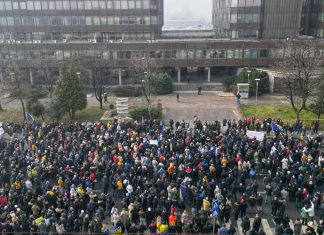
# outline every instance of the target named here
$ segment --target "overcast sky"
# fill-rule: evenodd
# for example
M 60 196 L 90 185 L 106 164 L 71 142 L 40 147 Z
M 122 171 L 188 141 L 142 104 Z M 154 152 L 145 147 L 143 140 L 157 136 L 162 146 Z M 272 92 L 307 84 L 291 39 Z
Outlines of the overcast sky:
M 164 12 L 165 20 L 178 20 L 185 19 L 183 20 L 196 19 L 202 19 L 211 20 L 212 16 L 212 0 L 164 0 L 165 10 Z

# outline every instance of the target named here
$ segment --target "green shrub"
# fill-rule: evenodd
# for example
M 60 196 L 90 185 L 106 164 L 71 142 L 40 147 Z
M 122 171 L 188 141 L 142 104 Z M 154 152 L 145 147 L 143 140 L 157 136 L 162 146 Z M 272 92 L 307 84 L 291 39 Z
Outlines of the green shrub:
M 249 78 L 248 75 L 248 69 L 243 69 L 241 73 L 237 76 L 237 83 L 248 83 L 248 79 L 250 81 L 250 85 L 249 94 L 251 95 L 255 95 L 256 91 L 256 83 L 255 79 L 258 78 L 260 79 L 258 87 L 258 95 L 261 95 L 269 92 L 270 83 L 269 81 L 269 77 L 267 73 L 263 71 L 261 71 L 254 69 L 250 69 L 251 72 Z
M 144 106 L 139 106 L 141 107 L 136 107 L 130 111 L 130 116 L 135 120 L 141 121 L 143 116 L 144 119 L 149 119 L 149 115 L 148 108 Z M 152 119 L 155 120 L 160 120 L 162 117 L 162 112 L 158 108 L 152 107 L 151 111 Z
M 234 76 L 226 76 L 222 78 L 222 82 L 225 89 L 225 91 L 230 92 L 228 91 L 233 91 L 233 87 L 237 86 L 236 85 L 236 77 Z
M 173 92 L 173 84 L 172 80 L 168 74 L 166 73 L 154 73 L 152 76 L 151 84 L 152 90 L 152 94 L 159 95 L 164 95 L 169 94 Z
M 127 86 L 119 86 L 115 88 L 111 91 L 118 97 L 137 97 L 142 95 L 142 89 L 141 87 Z

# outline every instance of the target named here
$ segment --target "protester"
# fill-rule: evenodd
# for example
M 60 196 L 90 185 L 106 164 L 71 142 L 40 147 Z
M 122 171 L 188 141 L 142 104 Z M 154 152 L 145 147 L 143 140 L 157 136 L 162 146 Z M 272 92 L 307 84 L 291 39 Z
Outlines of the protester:
M 171 232 L 176 233 L 211 233 L 213 229 L 211 213 L 213 199 L 217 199 L 220 205 L 215 230 L 224 234 L 235 234 L 235 228 L 225 223 L 242 218 L 242 229 L 244 233 L 265 234 L 261 229 L 262 203 L 270 203 L 277 231 L 290 234 L 289 219 L 285 212 L 287 200 L 295 202 L 297 207 L 303 207 L 301 217 L 311 233 L 315 228 L 313 224 L 306 222 L 315 222 L 317 215 L 324 218 L 321 191 L 324 182 L 323 139 L 322 135 L 306 136 L 297 136 L 293 134 L 293 129 L 302 131 L 298 123 L 291 129 L 274 133 L 262 141 L 246 137 L 246 129 L 256 127 L 251 120 L 227 120 L 203 123 L 196 118 L 192 127 L 184 122 L 159 122 L 144 120 L 144 122 L 123 122 L 115 120 L 107 124 L 101 122 L 45 125 L 36 122 L 31 124 L 13 125 L 8 143 L 0 152 L 0 219 L 2 232 L 31 232 L 67 234 L 72 232 L 99 233 L 108 229 L 117 233 L 123 232 L 144 234 L 145 230 L 155 233 Z M 263 180 L 266 193 L 264 198 L 259 192 L 260 188 L 256 176 L 267 172 Z M 267 118 L 259 128 L 267 131 L 273 120 Z M 255 218 L 251 225 L 247 213 Z M 296 222 L 294 226 L 296 232 L 300 222 Z M 153 145 L 149 140 L 156 140 Z M 324 226 L 320 223 L 319 230 Z M 276 124 L 282 124 L 280 120 Z

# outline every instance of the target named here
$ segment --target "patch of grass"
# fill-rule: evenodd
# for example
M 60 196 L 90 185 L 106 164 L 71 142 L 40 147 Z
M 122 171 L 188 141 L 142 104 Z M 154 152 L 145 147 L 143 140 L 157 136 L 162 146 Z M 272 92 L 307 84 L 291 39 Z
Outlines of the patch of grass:
M 23 113 L 21 108 L 17 107 L 5 107 L 3 109 L 5 110 L 0 112 L 0 122 L 23 122 Z
M 265 105 L 242 105 L 241 107 L 241 111 L 244 117 L 253 117 L 253 116 L 262 120 L 266 118 L 270 117 L 276 120 L 280 118 L 284 121 L 283 122 L 291 124 L 295 122 L 296 118 L 296 114 L 295 113 L 290 105 L 284 105 L 269 104 Z M 317 119 L 317 116 L 309 110 L 303 110 L 300 114 L 300 120 L 305 121 L 308 127 L 311 125 L 312 121 Z
M 99 107 L 88 106 L 88 107 L 81 111 L 76 112 L 76 120 L 73 121 L 82 122 L 86 121 L 95 122 L 100 120 L 106 110 L 104 109 L 99 109 Z M 0 122 L 18 122 L 22 123 L 23 122 L 23 118 L 22 109 L 19 107 L 7 107 L 3 109 L 5 110 L 1 112 L 0 113 Z M 66 116 L 65 116 L 62 121 L 63 122 L 67 123 L 70 121 L 68 117 Z M 47 115 L 45 114 L 44 118 L 45 120 L 44 121 L 48 123 L 50 122 L 48 119 Z

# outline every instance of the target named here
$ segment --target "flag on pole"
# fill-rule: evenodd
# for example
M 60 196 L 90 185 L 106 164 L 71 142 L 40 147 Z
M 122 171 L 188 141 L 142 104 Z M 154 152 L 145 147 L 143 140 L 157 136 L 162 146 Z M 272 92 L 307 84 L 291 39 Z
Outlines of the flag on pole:
M 26 112 L 25 115 L 25 119 L 28 121 L 33 121 L 34 119 L 30 113 Z
M 279 125 L 273 122 L 272 123 L 272 131 L 277 132 L 278 132 L 282 131 L 282 127 Z
M 180 186 L 179 193 L 179 197 L 182 202 L 184 199 L 185 199 L 187 191 L 187 188 L 185 186 L 181 185 Z

